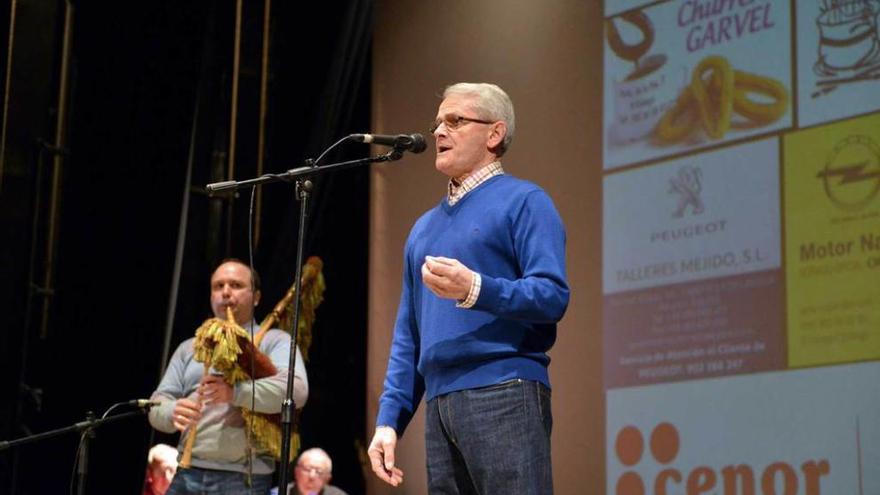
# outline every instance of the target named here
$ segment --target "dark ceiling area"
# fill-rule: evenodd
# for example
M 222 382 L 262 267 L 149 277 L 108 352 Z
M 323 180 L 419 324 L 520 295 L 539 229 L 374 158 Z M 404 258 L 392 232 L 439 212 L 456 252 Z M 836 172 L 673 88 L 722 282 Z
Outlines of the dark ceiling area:
M 208 197 L 204 185 L 229 178 L 230 143 L 234 143 L 234 179 L 258 176 L 264 11 L 269 2 L 228 2 L 71 2 L 34 0 L 14 2 L 2 14 L 5 143 L 0 188 L 0 325 L 0 442 L 65 427 L 84 420 L 90 411 L 99 416 L 113 404 L 150 396 L 161 375 L 167 326 L 172 350 L 210 316 L 208 281 L 214 265 L 225 257 L 249 258 L 249 231 L 253 240 L 253 260 L 264 282 L 260 319 L 294 281 L 300 206 L 289 183 L 262 186 L 252 222 L 250 216 L 251 191 Z M 311 396 L 299 419 L 303 447 L 322 446 L 334 459 L 334 483 L 352 493 L 363 493 L 364 473 L 360 458 L 365 437 L 365 376 L 369 176 L 367 166 L 317 176 L 308 211 L 304 255 L 322 257 L 327 288 L 317 316 L 307 364 Z M 331 0 L 323 2 L 271 2 L 262 172 L 275 173 L 298 167 L 348 133 L 369 132 L 371 1 Z M 151 442 L 176 443 L 176 437 L 153 433 L 145 417 L 137 416 L 102 425 L 89 443 L 86 493 L 137 493 L 143 480 L 146 454 Z M 0 493 L 23 494 L 69 493 L 77 475 L 73 470 L 79 434 L 69 433 L 0 451 Z M 346 143 L 327 156 L 327 162 L 366 157 L 370 148 Z M 177 298 L 172 297 L 178 259 L 180 270 Z M 234 58 L 237 25 L 240 47 L 238 63 Z

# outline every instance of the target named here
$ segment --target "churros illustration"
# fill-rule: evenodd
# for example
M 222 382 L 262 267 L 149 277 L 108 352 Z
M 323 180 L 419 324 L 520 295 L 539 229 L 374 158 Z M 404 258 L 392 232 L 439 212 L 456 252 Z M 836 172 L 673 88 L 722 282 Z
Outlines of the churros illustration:
M 662 116 L 653 132 L 659 143 L 672 144 L 688 139 L 699 126 L 710 139 L 722 139 L 731 126 L 734 113 L 746 118 L 752 126 L 769 125 L 783 116 L 788 109 L 789 91 L 779 82 L 770 78 L 733 69 L 725 58 L 720 56 L 707 56 L 694 68 L 690 83 L 682 90 L 674 105 Z M 757 101 L 751 98 L 753 94 L 764 95 L 770 102 Z
M 686 88 L 680 94 L 675 103 L 663 116 L 657 125 L 654 131 L 655 135 L 661 142 L 668 143 L 676 143 L 682 141 L 692 133 L 699 119 L 696 103 L 692 92 Z
M 733 99 L 733 108 L 739 114 L 760 125 L 767 125 L 781 118 L 788 109 L 788 91 L 782 84 L 775 80 L 741 71 L 734 71 L 735 88 Z M 757 102 L 749 98 L 749 93 L 760 93 L 771 99 L 772 103 L 765 103 Z
M 696 102 L 701 122 L 706 133 L 714 139 L 721 139 L 729 128 L 732 109 L 732 99 L 734 84 L 733 73 L 726 59 L 719 56 L 710 56 L 703 59 L 694 69 L 690 86 L 690 90 Z M 713 101 L 709 93 L 709 87 L 718 84 L 719 90 L 716 96 L 716 105 L 712 105 Z M 708 71 L 710 84 L 706 84 L 704 76 Z

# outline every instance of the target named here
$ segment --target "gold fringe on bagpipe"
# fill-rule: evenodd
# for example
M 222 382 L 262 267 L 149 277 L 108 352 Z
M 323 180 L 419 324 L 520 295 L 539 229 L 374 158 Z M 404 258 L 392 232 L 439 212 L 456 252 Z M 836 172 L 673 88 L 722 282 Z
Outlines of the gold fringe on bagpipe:
M 312 327 L 316 317 L 316 310 L 323 301 L 323 296 L 326 286 L 322 271 L 323 263 L 319 257 L 311 256 L 303 266 L 301 308 L 297 342 L 298 346 L 305 361 L 309 359 L 309 351 L 312 341 Z M 261 333 L 275 325 L 289 333 L 293 331 L 294 301 L 295 289 L 292 285 L 283 298 L 278 302 L 273 310 L 263 321 L 260 326 Z M 256 337 L 255 341 L 259 343 L 260 339 Z
M 278 461 L 281 457 L 281 437 L 282 431 L 280 427 L 265 416 L 259 413 L 254 413 L 246 409 L 242 409 L 242 414 L 245 421 L 249 428 L 256 445 L 263 451 L 268 453 Z M 300 447 L 300 438 L 298 432 L 291 433 L 290 457 L 288 462 L 292 462 L 295 459 Z
M 211 363 L 212 367 L 223 374 L 226 381 L 231 385 L 250 378 L 238 365 L 237 360 L 243 349 L 238 342 L 238 336 L 250 340 L 248 333 L 231 319 L 227 320 L 212 318 L 205 321 L 196 331 L 194 346 L 194 360 L 204 363 Z

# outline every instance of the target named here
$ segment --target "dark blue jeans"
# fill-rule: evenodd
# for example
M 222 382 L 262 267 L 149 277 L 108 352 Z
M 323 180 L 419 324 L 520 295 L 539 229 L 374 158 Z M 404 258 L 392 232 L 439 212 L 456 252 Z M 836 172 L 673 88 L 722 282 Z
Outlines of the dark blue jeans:
M 200 469 L 196 468 L 178 468 L 173 480 L 166 495 L 267 495 L 272 483 L 272 474 L 253 474 L 251 487 L 246 486 L 246 474 L 237 472 Z
M 436 397 L 427 403 L 425 435 L 426 439 L 428 486 L 430 494 L 523 495 L 553 494 L 550 443 L 552 421 L 550 390 L 538 382 L 512 380 L 492 386 L 455 392 Z

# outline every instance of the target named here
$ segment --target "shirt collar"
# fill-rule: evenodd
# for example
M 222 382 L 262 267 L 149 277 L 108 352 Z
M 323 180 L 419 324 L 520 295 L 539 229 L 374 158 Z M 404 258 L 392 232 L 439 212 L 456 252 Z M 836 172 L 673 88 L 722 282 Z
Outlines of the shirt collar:
M 495 161 L 477 170 L 460 181 L 454 178 L 450 179 L 448 183 L 448 194 L 447 201 L 451 207 L 459 201 L 469 192 L 474 189 L 487 180 L 497 175 L 505 174 L 500 161 Z

